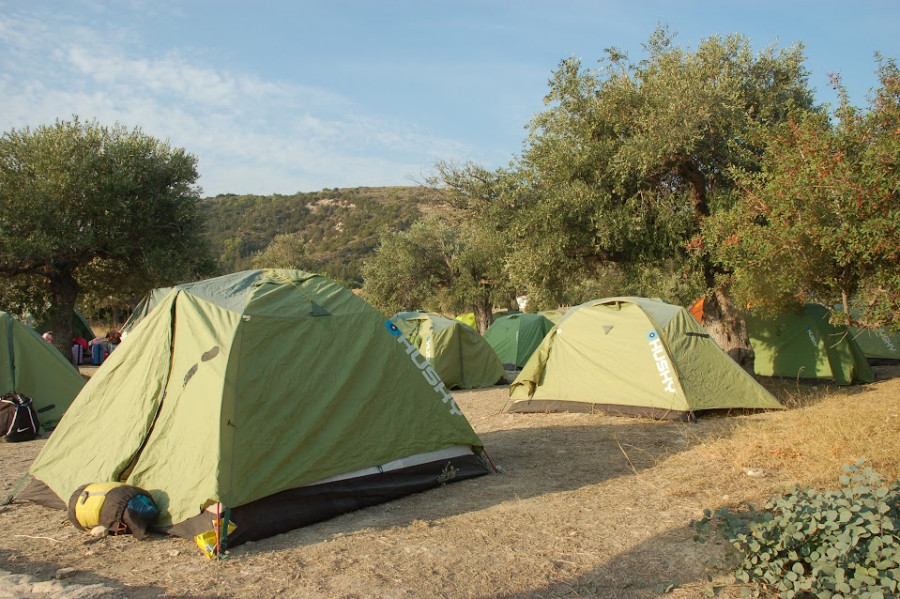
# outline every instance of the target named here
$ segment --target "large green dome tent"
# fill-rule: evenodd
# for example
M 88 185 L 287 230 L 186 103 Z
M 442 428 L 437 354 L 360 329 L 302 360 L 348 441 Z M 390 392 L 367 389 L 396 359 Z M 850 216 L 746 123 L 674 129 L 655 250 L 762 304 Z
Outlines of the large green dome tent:
M 818 304 L 807 303 L 798 311 L 790 311 L 771 318 L 760 317 L 751 310 L 747 320 L 750 339 L 755 355 L 755 372 L 760 375 L 792 378 L 796 379 L 833 381 L 837 386 L 875 381 L 875 376 L 862 351 L 846 326 L 830 324 L 830 313 L 826 307 Z
M 648 416 L 653 418 L 691 420 L 697 412 L 713 410 L 751 409 L 782 409 L 777 400 L 725 354 L 684 308 L 645 298 L 619 297 L 591 301 L 571 308 L 542 342 L 511 386 L 509 412 L 592 411 Z
M 42 338 L 36 331 L 4 312 L 0 311 L 0 395 L 13 392 L 22 394 L 31 398 L 42 427 L 46 430 L 53 428 L 61 418 L 86 382 L 79 372 L 57 348 Z
M 554 326 L 553 322 L 541 314 L 525 313 L 511 313 L 498 317 L 494 321 L 484 334 L 484 338 L 494 350 L 505 368 L 516 369 L 523 367 L 533 352 L 540 344 L 545 336 Z
M 459 321 L 431 313 L 423 312 L 399 312 L 390 319 L 428 361 L 436 373 L 448 388 L 472 389 L 492 386 L 501 381 L 505 373 L 498 357 L 486 340 L 473 329 Z
M 215 513 L 227 511 L 237 527 L 228 544 L 261 538 L 368 505 L 486 473 L 479 439 L 443 384 L 428 379 L 418 355 L 377 310 L 345 288 L 319 275 L 287 270 L 254 270 L 174 287 L 92 377 L 29 470 L 33 478 L 24 498 L 60 508 L 82 484 L 117 480 L 149 491 L 161 511 L 156 527 L 188 538 L 208 530 Z

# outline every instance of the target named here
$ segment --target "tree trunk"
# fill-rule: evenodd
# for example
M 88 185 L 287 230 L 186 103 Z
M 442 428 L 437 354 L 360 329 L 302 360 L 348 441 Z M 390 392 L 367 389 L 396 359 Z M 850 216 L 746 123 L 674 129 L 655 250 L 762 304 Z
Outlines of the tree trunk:
M 476 303 L 473 307 L 473 311 L 475 316 L 477 329 L 479 333 L 483 335 L 492 322 L 492 302 L 485 300 Z
M 729 356 L 750 374 L 754 374 L 754 365 L 755 355 L 750 343 L 748 329 L 743 309 L 737 305 L 731 295 L 725 291 L 717 291 L 707 296 L 704 302 L 702 324 L 713 339 Z
M 718 288 L 716 292 L 707 295 L 704 304 L 702 324 L 713 339 L 730 357 L 750 374 L 754 374 L 755 355 L 749 340 L 749 335 L 743 309 L 735 304 L 734 300 L 726 290 Z M 690 195 L 691 207 L 697 222 L 698 231 L 702 229 L 703 222 L 710 214 L 706 191 L 707 181 L 701 170 L 691 160 L 681 164 L 680 173 L 690 185 Z M 716 268 L 707 255 L 703 262 L 703 275 L 707 288 L 716 288 Z
M 48 321 L 54 337 L 53 344 L 72 362 L 72 324 L 75 307 L 80 288 L 70 271 L 63 271 L 49 277 L 50 285 L 50 299 L 51 307 Z

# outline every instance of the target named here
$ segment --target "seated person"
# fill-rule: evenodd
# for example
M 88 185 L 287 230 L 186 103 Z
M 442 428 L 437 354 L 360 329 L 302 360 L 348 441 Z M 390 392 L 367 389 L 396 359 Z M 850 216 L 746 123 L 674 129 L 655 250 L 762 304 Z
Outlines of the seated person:
M 116 331 L 108 331 L 106 336 L 107 342 L 107 348 L 110 353 L 121 343 L 121 336 L 120 332 Z

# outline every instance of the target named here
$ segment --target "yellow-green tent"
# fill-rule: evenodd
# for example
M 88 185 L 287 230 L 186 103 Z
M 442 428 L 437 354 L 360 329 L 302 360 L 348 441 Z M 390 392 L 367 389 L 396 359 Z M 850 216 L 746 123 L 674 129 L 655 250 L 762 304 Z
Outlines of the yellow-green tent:
M 543 341 L 511 386 L 509 412 L 573 411 L 605 411 L 610 413 L 642 415 L 660 419 L 693 419 L 697 412 L 712 410 L 749 409 L 781 409 L 779 402 L 723 352 L 684 308 L 646 298 L 620 297 L 592 301 L 570 309 Z
M 254 270 L 174 287 L 129 335 L 90 380 L 29 470 L 35 480 L 26 497 L 59 508 L 79 486 L 92 482 L 121 481 L 149 491 L 162 513 L 155 526 L 189 537 L 209 529 L 213 513 L 228 509 L 237 528 L 229 543 L 234 544 L 274 534 L 350 510 L 488 472 L 480 456 L 481 443 L 445 386 L 425 367 L 419 354 L 374 308 L 342 286 L 318 275 L 288 270 Z
M 476 318 L 474 312 L 470 312 L 468 313 L 462 314 L 455 317 L 455 319 L 467 325 L 477 331 L 477 323 Z
M 391 317 L 391 322 L 395 324 L 426 359 L 443 381 L 450 388 L 472 389 L 495 385 L 504 378 L 504 370 L 498 357 L 486 340 L 473 329 L 457 320 L 447 318 L 436 314 L 423 312 L 401 312 Z
M 45 340 L 35 331 L 5 312 L 0 311 L 0 395 L 12 392 L 19 393 L 31 398 L 42 427 L 47 431 L 55 426 L 86 382 L 76 368 L 50 343 Z

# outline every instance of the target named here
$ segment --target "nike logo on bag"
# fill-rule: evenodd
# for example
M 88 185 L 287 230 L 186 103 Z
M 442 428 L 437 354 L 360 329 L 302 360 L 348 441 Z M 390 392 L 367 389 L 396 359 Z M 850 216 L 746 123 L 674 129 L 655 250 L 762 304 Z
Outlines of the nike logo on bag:
M 31 430 L 30 427 L 24 427 L 26 428 L 17 429 L 16 432 L 22 432 L 26 431 Z

